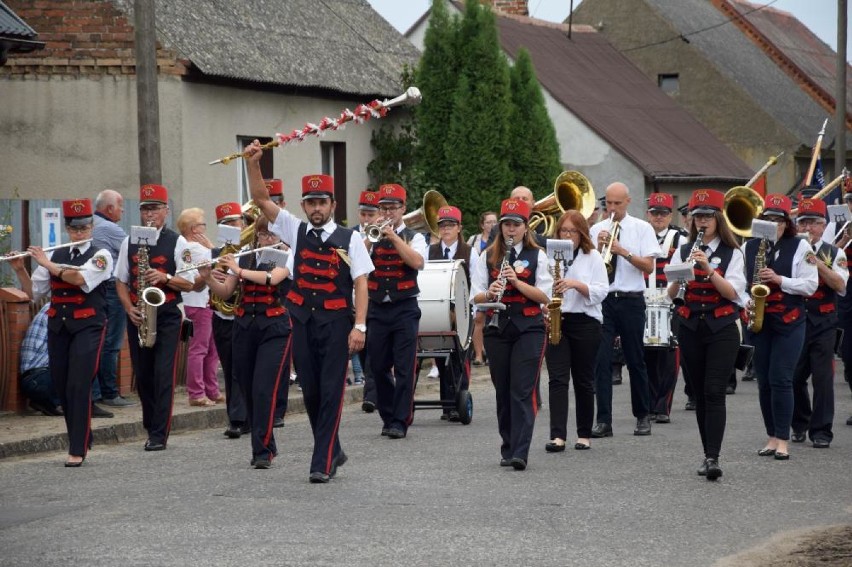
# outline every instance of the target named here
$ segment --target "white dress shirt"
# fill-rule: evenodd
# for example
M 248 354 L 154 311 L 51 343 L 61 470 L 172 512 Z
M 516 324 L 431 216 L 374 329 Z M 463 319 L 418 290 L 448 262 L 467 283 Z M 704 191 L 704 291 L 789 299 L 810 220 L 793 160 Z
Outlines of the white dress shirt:
M 749 297 L 745 272 L 745 268 L 744 255 L 741 249 L 735 248 L 732 253 L 731 259 L 723 278 L 730 283 L 736 292 L 737 298 L 734 302 L 741 307 L 745 307 Z M 717 235 L 712 241 L 704 243 L 707 248 L 705 253 L 712 268 L 716 268 L 719 264 L 718 257 L 715 256 L 715 252 L 721 243 L 721 240 Z M 674 265 L 684 263 L 680 246 L 675 251 L 669 264 Z
M 848 282 L 849 273 L 847 263 L 847 258 L 844 250 L 838 248 L 837 255 L 831 267 L 833 272 L 842 277 L 845 283 Z M 847 294 L 845 285 L 840 291 L 836 292 L 838 296 L 843 297 Z M 812 249 L 816 252 L 816 249 L 820 246 L 816 245 L 812 245 Z M 823 262 L 823 259 L 817 254 L 817 261 Z
M 790 294 L 795 295 L 810 296 L 815 292 L 818 286 L 818 273 L 815 263 L 806 262 L 806 257 L 813 254 L 813 250 L 808 242 L 803 239 L 799 239 L 798 246 L 795 252 L 793 260 L 791 277 L 781 276 L 781 291 Z M 779 250 L 774 250 L 774 257 L 777 258 Z M 745 242 L 741 248 L 744 253 L 746 244 Z
M 117 262 L 115 266 L 114 277 L 119 281 L 127 284 L 130 280 L 128 253 L 129 241 L 129 236 L 122 243 Z M 182 235 L 178 235 L 174 252 L 174 259 L 177 272 L 185 267 L 187 263 L 183 260 L 184 252 L 189 252 L 189 242 Z M 197 270 L 191 270 L 177 275 L 186 281 L 194 282 L 198 274 Z M 162 231 L 161 227 L 157 232 L 158 239 Z
M 586 284 L 590 290 L 588 298 L 575 289 L 571 289 L 564 294 L 561 309 L 563 313 L 582 313 L 603 323 L 602 309 L 601 305 L 610 290 L 605 266 L 601 254 L 593 248 L 588 254 L 579 249 L 571 264 L 565 271 L 563 279 L 571 279 L 578 280 Z
M 475 271 L 471 270 L 471 284 L 470 301 L 473 305 L 475 296 L 481 293 L 485 293 L 489 287 L 489 283 L 486 250 L 481 253 L 479 259 L 476 264 Z M 538 249 L 535 287 L 542 291 L 548 298 L 552 298 L 552 292 L 553 278 L 549 268 L 548 261 L 546 254 L 542 249 Z M 523 242 L 514 245 L 516 255 L 520 256 L 520 253 L 523 247 Z
M 288 257 L 287 266 L 290 272 L 289 278 L 294 279 L 294 259 L 296 254 L 295 245 L 298 241 L 298 231 L 303 221 L 285 209 L 281 209 L 274 223 L 269 225 L 269 229 L 292 248 Z M 349 246 L 348 255 L 351 260 L 350 273 L 353 281 L 362 275 L 368 274 L 374 270 L 374 266 L 370 258 L 362 239 L 362 235 L 356 231 L 352 231 Z M 336 222 L 330 220 L 322 228 L 321 239 L 324 243 L 337 228 Z M 305 235 L 313 227 L 310 223 L 306 223 Z
M 626 214 L 620 223 L 618 242 L 630 253 L 640 258 L 651 257 L 655 258 L 663 255 L 653 227 L 647 222 Z M 616 265 L 614 282 L 610 286 L 610 292 L 644 292 L 646 285 L 644 273 L 625 258 L 620 256 L 615 259 Z M 593 226 L 590 230 L 591 241 L 596 244 L 599 233 L 604 230 L 609 231 L 612 223 L 607 218 Z
M 97 249 L 94 254 L 81 268 L 80 272 L 84 280 L 81 290 L 85 293 L 89 293 L 99 285 L 112 277 L 113 267 L 112 255 L 106 249 Z M 35 301 L 50 294 L 50 274 L 46 268 L 39 265 L 33 272 L 31 277 L 33 294 Z M 77 248 L 81 255 L 86 253 L 91 246 L 90 241 L 71 248 Z M 52 259 L 53 251 L 46 254 Z
M 458 247 L 458 240 L 457 240 L 448 246 L 442 240 L 438 243 L 441 254 L 440 260 L 444 258 L 444 250 L 449 247 L 448 259 L 453 259 Z M 465 259 L 467 263 L 470 275 L 473 274 L 476 266 L 479 262 L 479 255 L 475 249 L 471 248 L 469 258 Z M 428 253 L 427 255 L 427 262 L 428 260 Z

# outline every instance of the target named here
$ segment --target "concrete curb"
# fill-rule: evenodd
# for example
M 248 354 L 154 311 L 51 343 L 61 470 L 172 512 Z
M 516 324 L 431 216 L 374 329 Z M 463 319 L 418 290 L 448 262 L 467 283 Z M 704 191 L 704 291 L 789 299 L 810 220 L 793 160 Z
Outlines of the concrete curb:
M 224 405 L 211 408 L 201 408 L 173 414 L 171 432 L 175 433 L 216 428 L 226 428 L 228 424 L 227 414 Z M 17 457 L 68 449 L 67 433 L 62 432 L 6 443 L 0 443 L 0 460 L 13 457 Z M 148 439 L 147 433 L 142 424 L 141 417 L 135 421 L 95 426 L 92 431 L 95 445 L 108 445 Z M 287 414 L 305 412 L 304 400 L 300 392 L 294 387 L 288 402 Z M 361 404 L 363 397 L 363 386 L 348 386 L 344 394 L 344 405 Z M 433 393 L 440 389 L 437 381 L 420 380 L 417 387 L 417 394 Z

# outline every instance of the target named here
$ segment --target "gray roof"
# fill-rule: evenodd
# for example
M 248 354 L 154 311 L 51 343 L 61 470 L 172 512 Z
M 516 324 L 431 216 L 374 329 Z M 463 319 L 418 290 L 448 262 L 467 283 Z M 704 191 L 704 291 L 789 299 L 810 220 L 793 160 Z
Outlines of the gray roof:
M 808 94 L 756 45 L 733 24 L 721 25 L 729 19 L 707 0 L 644 0 L 653 8 L 682 35 L 719 25 L 704 32 L 687 36 L 691 46 L 700 51 L 708 61 L 745 91 L 771 115 L 788 128 L 801 144 L 811 147 L 825 118 L 829 118 L 824 147 L 829 144 L 834 130 L 833 118 L 811 98 Z
M 0 0 L 0 37 L 29 40 L 35 39 L 37 33 L 19 17 L 4 3 Z
M 404 64 L 415 65 L 419 57 L 417 50 L 364 0 L 242 0 L 238 2 L 223 0 L 157 0 L 157 31 L 163 45 L 177 51 L 179 56 L 190 60 L 201 73 L 208 76 L 286 86 L 323 89 L 364 96 L 394 96 L 402 91 L 400 76 Z M 132 14 L 132 0 L 113 0 L 128 14 Z

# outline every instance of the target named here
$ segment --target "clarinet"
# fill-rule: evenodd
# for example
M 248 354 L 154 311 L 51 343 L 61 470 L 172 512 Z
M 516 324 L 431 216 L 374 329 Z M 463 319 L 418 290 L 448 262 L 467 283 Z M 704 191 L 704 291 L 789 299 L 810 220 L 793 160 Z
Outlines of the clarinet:
M 496 297 L 493 306 L 494 312 L 488 324 L 488 327 L 493 328 L 499 328 L 499 314 L 501 310 L 505 310 L 506 306 L 502 303 L 502 299 L 507 282 L 507 278 L 503 273 L 506 267 L 510 267 L 509 259 L 514 245 L 514 239 L 510 236 L 506 242 L 506 247 L 503 260 L 501 264 L 500 271 L 499 281 L 501 284 L 501 288 Z
M 672 303 L 676 306 L 683 306 L 685 303 L 685 295 L 687 284 L 685 280 L 681 279 L 679 282 L 679 288 L 676 297 L 672 299 Z M 698 232 L 694 245 L 691 250 L 688 258 L 692 256 L 695 252 L 699 250 L 703 243 L 704 231 L 703 229 Z M 697 263 L 694 259 L 692 265 L 694 270 Z

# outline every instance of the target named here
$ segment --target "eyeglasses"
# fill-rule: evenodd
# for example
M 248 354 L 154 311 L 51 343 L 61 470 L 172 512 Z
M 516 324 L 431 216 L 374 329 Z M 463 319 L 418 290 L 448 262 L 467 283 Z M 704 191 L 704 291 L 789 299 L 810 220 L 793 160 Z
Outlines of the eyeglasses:
M 257 231 L 256 235 L 257 235 L 258 238 L 271 238 L 275 237 L 275 234 L 267 231 Z
M 393 212 L 397 211 L 402 208 L 402 205 L 395 205 L 391 206 L 379 206 L 378 210 L 383 213 Z
M 797 223 L 802 226 L 817 225 L 823 225 L 827 222 L 821 219 L 809 218 L 805 218 L 803 219 L 798 219 Z
M 579 229 L 575 229 L 561 228 L 559 232 L 562 234 L 572 235 L 581 233 Z
M 459 226 L 458 223 L 452 222 L 443 222 L 438 225 L 439 229 L 453 228 L 457 228 Z
M 145 213 L 156 212 L 167 208 L 167 205 L 141 205 L 140 208 L 140 212 Z
M 83 233 L 88 231 L 92 229 L 94 225 L 86 225 L 84 226 L 68 226 L 66 227 L 69 232 L 78 233 Z
M 669 211 L 664 211 L 656 210 L 654 211 L 648 211 L 650 215 L 656 217 L 660 217 L 667 216 L 673 214 Z

